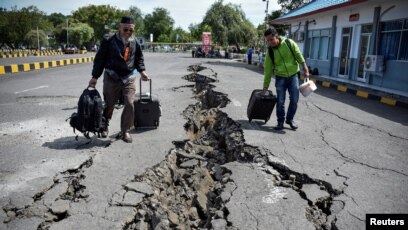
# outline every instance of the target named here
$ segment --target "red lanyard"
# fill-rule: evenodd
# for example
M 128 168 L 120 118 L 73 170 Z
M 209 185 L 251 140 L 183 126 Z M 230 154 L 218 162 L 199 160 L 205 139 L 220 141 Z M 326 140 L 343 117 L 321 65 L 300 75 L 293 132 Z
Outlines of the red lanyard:
M 123 59 L 126 61 L 128 60 L 129 56 L 129 47 L 126 47 L 124 51 Z

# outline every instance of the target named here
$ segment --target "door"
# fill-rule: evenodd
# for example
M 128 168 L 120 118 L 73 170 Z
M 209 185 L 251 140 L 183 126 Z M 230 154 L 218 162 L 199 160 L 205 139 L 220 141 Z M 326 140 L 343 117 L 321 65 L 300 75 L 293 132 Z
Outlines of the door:
M 352 36 L 352 27 L 342 28 L 341 48 L 340 52 L 339 77 L 341 77 L 348 78 L 350 65 L 350 60 L 349 62 L 350 56 L 350 47 Z
M 369 25 L 363 25 L 361 31 L 361 35 L 359 51 L 359 62 L 357 78 L 358 81 L 366 82 L 366 77 L 367 73 L 364 70 L 365 61 L 365 57 L 368 53 L 369 49 L 371 36 L 372 30 L 372 24 L 367 24 Z
M 361 41 L 359 53 L 359 63 L 357 79 L 359 81 L 365 82 L 366 80 L 366 72 L 364 71 L 365 57 L 368 53 L 370 39 L 371 35 L 363 34 L 361 37 Z

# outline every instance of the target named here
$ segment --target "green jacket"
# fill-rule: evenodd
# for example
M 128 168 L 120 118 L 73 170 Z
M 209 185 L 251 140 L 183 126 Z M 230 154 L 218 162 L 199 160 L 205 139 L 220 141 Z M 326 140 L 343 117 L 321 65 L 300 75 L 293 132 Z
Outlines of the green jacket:
M 303 64 L 305 61 L 303 56 L 300 51 L 298 46 L 293 40 L 289 39 L 291 46 L 292 52 L 293 50 L 294 56 L 284 40 L 287 38 L 281 37 L 282 40 L 277 48 L 273 48 L 275 66 L 273 65 L 272 60 L 269 54 L 269 51 L 267 51 L 266 56 L 264 63 L 264 80 L 263 84 L 264 88 L 269 88 L 270 83 L 272 75 L 274 74 L 281 77 L 289 77 L 295 74 L 299 71 L 299 64 Z

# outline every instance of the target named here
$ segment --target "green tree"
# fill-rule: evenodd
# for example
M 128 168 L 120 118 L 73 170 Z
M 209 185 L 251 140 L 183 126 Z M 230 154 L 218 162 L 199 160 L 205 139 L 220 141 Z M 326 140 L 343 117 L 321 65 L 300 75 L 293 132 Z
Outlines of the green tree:
M 170 37 L 166 34 L 160 34 L 158 38 L 157 37 L 157 42 L 170 43 L 171 41 L 170 42 Z
M 202 31 L 200 29 L 200 24 L 190 24 L 188 28 L 189 28 L 191 38 L 192 42 L 200 40 L 201 38 Z
M 0 35 L 1 33 L 0 40 L 0 46 L 5 46 L 5 45 L 9 46 L 12 44 L 9 44 L 10 39 L 9 38 L 9 34 L 10 29 L 8 26 L 10 18 L 9 16 L 9 12 L 4 8 L 0 8 Z
M 128 15 L 129 16 L 133 17 L 135 21 L 135 35 L 141 35 L 145 34 L 145 27 L 143 17 L 141 10 L 137 7 L 135 6 L 131 6 L 128 11 L 129 12 Z
M 39 49 L 41 47 L 46 47 L 49 45 L 46 34 L 45 33 L 43 30 L 38 30 L 38 32 L 37 34 L 37 30 L 30 30 L 25 36 L 25 40 L 29 48 Z M 40 47 L 37 46 L 40 45 Z
M 300 7 L 306 3 L 308 3 L 312 0 L 278 0 L 278 4 L 282 7 L 282 12 L 287 13 L 287 12 Z
M 69 32 L 69 40 L 70 44 L 74 44 L 79 50 L 82 46 L 85 46 L 92 41 L 92 39 L 94 35 L 94 30 L 88 24 L 84 23 L 74 23 L 70 25 Z
M 223 4 L 223 0 L 219 0 L 214 3 L 209 9 L 206 13 L 202 24 L 210 26 L 212 31 L 212 37 L 214 42 L 218 42 L 220 45 L 225 46 L 233 44 L 237 46 L 239 51 L 241 45 L 246 45 L 251 42 L 256 35 L 256 31 L 254 27 L 245 16 L 244 12 L 239 5 L 229 3 L 225 5 Z
M 91 26 L 94 30 L 94 43 L 98 40 L 102 39 L 103 35 L 108 32 L 105 26 L 109 29 L 116 29 L 118 25 L 121 16 L 126 15 L 126 12 L 118 9 L 109 5 L 87 5 L 89 6 L 81 7 L 77 10 L 73 12 L 72 17 L 75 20 L 82 23 L 86 23 Z
M 160 35 L 165 35 L 169 37 L 174 25 L 174 19 L 171 18 L 170 15 L 169 11 L 163 8 L 155 8 L 152 14 L 147 14 L 144 19 L 145 29 L 145 36 L 148 37 L 152 32 L 154 39 L 154 40 L 159 41 L 158 39 Z
M 34 6 L 24 7 L 19 10 L 17 6 L 13 6 L 10 11 L 5 10 L 1 11 L 0 23 L 1 39 L 1 43 L 6 44 L 12 48 L 17 48 L 23 45 L 27 45 L 25 38 L 26 34 L 32 30 L 37 28 L 37 25 L 41 29 L 51 29 L 52 25 L 43 19 L 45 15 L 42 11 L 38 10 L 38 8 Z
M 67 19 L 66 17 L 66 21 L 59 24 L 55 26 L 54 32 L 55 40 L 56 45 L 60 44 L 60 45 L 68 43 L 67 42 L 67 20 L 69 21 L 68 17 Z
M 61 24 L 64 23 L 66 23 L 67 16 L 64 15 L 60 13 L 53 13 L 48 16 L 46 16 L 46 19 L 52 23 L 54 27 L 56 27 Z
M 185 31 L 180 27 L 178 27 L 173 30 L 172 31 L 170 35 L 170 41 L 174 43 L 179 42 L 180 43 L 185 43 L 190 42 L 190 34 Z M 178 36 L 178 41 L 177 40 L 177 34 Z
M 278 18 L 283 15 L 283 12 L 280 10 L 275 10 L 277 11 L 273 11 L 269 16 L 268 14 L 268 22 L 270 22 L 275 19 Z M 272 26 L 277 30 L 277 32 L 281 35 L 285 35 L 286 31 L 285 33 L 286 26 L 285 25 L 281 25 L 277 24 Z

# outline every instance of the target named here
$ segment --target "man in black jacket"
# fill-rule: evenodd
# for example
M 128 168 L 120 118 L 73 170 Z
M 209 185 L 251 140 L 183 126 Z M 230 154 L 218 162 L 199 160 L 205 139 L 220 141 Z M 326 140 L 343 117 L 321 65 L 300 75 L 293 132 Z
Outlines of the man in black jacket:
M 133 73 L 136 69 L 140 74 L 143 81 L 150 79 L 145 71 L 144 58 L 140 45 L 132 35 L 135 28 L 134 20 L 129 17 L 122 17 L 120 22 L 119 29 L 112 37 L 106 36 L 103 40 L 94 60 L 91 80 L 89 82 L 89 86 L 95 87 L 98 79 L 104 71 L 103 88 L 103 92 L 105 104 L 104 116 L 107 122 L 106 130 L 102 133 L 102 137 L 106 138 L 108 134 L 108 125 L 113 113 L 115 105 L 122 93 L 124 98 L 124 106 L 121 118 L 121 131 L 120 135 L 123 141 L 128 143 L 132 142 L 132 138 L 129 133 L 130 129 L 134 122 L 134 106 L 133 102 L 136 89 L 135 82 L 136 77 Z

